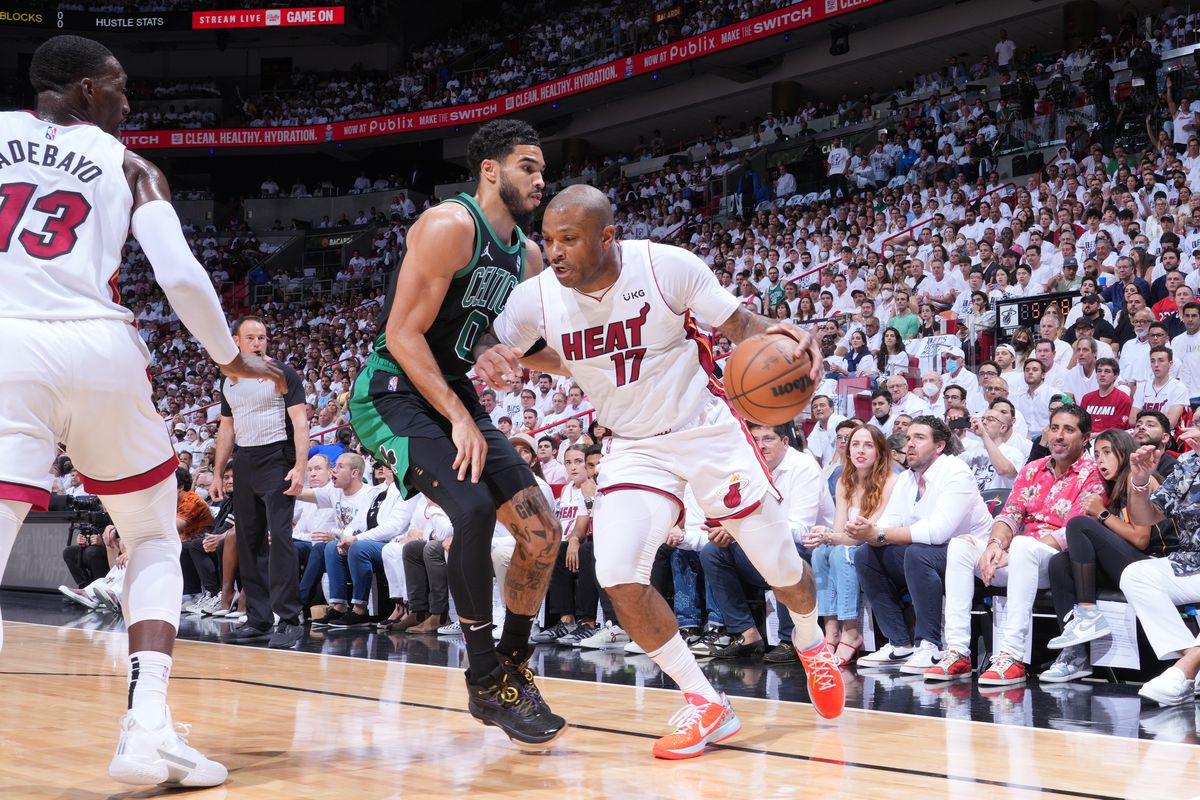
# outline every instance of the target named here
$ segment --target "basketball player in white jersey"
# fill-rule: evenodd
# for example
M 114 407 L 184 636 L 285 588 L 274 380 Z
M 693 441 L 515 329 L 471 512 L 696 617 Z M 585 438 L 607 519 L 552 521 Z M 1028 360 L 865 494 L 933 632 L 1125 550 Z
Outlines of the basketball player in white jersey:
M 125 149 L 115 136 L 129 108 L 125 95 L 126 76 L 119 62 L 101 44 L 79 36 L 56 36 L 39 47 L 31 59 L 30 80 L 37 94 L 37 111 L 0 113 L 0 294 L 0 466 L 0 574 L 30 507 L 45 510 L 49 497 L 49 470 L 61 441 L 90 493 L 100 496 L 130 555 L 121 599 L 129 638 L 129 711 L 121 721 L 119 746 L 108 770 L 112 778 L 126 783 L 210 786 L 225 782 L 226 767 L 203 756 L 177 734 L 165 698 L 181 598 L 180 540 L 175 525 L 177 459 L 151 399 L 147 352 L 115 290 L 122 247 L 131 230 L 142 246 L 173 309 L 229 377 L 272 380 L 284 391 L 282 371 L 257 357 L 239 355 L 210 280 L 186 244 L 161 171 Z
M 706 515 L 711 538 L 728 535 L 736 540 L 796 620 L 794 641 L 806 670 L 812 704 L 823 717 L 838 717 L 845 703 L 842 679 L 818 625 L 814 578 L 795 548 L 779 493 L 745 426 L 730 409 L 712 372 L 712 350 L 700 337 L 693 312 L 737 343 L 757 333 L 780 332 L 797 339 L 797 353 L 812 359 L 811 380 L 819 380 L 822 360 L 814 340 L 799 328 L 752 314 L 723 289 L 702 260 L 680 248 L 641 241 L 616 241 L 609 200 L 595 188 L 581 184 L 566 188 L 547 207 L 542 227 L 549 270 L 519 285 L 493 327 L 499 343 L 476 362 L 476 372 L 491 385 L 500 385 L 526 354 L 551 351 L 585 391 L 598 411 L 598 422 L 613 430 L 611 453 L 605 457 L 593 519 L 597 576 L 630 635 L 683 690 L 687 705 L 673 721 L 677 729 L 654 744 L 653 755 L 674 760 L 700 755 L 706 745 L 732 736 L 741 726 L 726 697 L 711 686 L 680 636 L 673 611 L 648 583 L 655 553 L 682 514 L 684 485 L 689 483 Z

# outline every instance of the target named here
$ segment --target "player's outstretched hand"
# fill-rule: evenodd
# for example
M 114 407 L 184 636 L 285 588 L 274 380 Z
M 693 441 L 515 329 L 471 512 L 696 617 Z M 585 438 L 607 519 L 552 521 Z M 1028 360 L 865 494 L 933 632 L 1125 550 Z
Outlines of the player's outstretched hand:
M 452 466 L 458 473 L 458 480 L 465 480 L 469 473 L 472 483 L 478 483 L 487 455 L 487 443 L 474 421 L 468 417 L 452 424 L 452 441 L 458 453 Z
M 509 380 L 511 376 L 519 374 L 522 369 L 519 359 L 523 356 L 523 352 L 503 344 L 496 344 L 485 351 L 477 358 L 474 368 L 477 376 L 490 388 L 497 391 L 509 389 Z
M 780 334 L 790 337 L 798 343 L 793 356 L 799 358 L 805 355 L 810 359 L 810 368 L 809 377 L 815 385 L 820 385 L 824 375 L 824 357 L 815 338 L 798 326 L 787 322 L 772 324 L 764 333 L 771 334 Z
M 229 378 L 264 379 L 272 381 L 280 394 L 286 394 L 287 388 L 286 379 L 282 370 L 274 363 L 258 355 L 243 353 L 239 353 L 235 359 L 227 364 L 220 366 L 221 372 Z

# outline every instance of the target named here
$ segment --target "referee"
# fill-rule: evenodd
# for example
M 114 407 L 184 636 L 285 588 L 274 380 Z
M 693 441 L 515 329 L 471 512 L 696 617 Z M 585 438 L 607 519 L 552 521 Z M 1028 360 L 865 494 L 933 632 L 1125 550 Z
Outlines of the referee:
M 302 489 L 307 464 L 308 428 L 302 380 L 293 368 L 279 362 L 286 379 L 287 393 L 281 396 L 270 381 L 221 378 L 219 389 L 222 393 L 220 426 L 217 434 L 214 473 L 221 476 L 232 453 L 233 457 L 233 510 L 238 522 L 237 548 L 241 582 L 247 601 L 247 621 L 221 638 L 231 643 L 269 642 L 269 648 L 291 649 L 302 637 L 298 558 L 291 538 L 295 497 Z M 265 357 L 268 335 L 262 318 L 245 315 L 234 324 L 233 339 L 241 353 Z M 213 483 L 210 497 L 218 502 L 224 493 L 217 482 Z M 267 561 L 269 576 L 263 576 L 262 560 Z

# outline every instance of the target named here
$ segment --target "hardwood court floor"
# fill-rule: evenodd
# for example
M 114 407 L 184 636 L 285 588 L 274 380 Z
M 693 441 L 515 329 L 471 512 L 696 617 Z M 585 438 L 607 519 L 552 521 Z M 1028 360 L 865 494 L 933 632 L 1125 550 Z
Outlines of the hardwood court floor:
M 1200 748 L 1187 744 L 850 709 L 837 721 L 821 721 L 806 704 L 738 697 L 743 733 L 698 760 L 671 763 L 654 760 L 647 750 L 680 702 L 676 691 L 556 679 L 542 680 L 544 694 L 574 727 L 548 756 L 517 753 L 497 730 L 481 727 L 465 713 L 461 671 L 444 667 L 178 641 L 171 694 L 175 719 L 194 724 L 193 743 L 231 768 L 224 787 L 188 792 L 187 797 L 269 800 L 276 798 L 448 798 L 490 796 L 530 798 L 604 797 L 625 798 L 891 797 L 952 798 L 1117 797 L 1182 798 L 1200 794 Z M 0 798 L 18 800 L 150 797 L 168 793 L 155 788 L 128 790 L 105 776 L 125 700 L 124 636 L 118 633 L 6 622 L 0 669 L 5 691 L 0 710 Z

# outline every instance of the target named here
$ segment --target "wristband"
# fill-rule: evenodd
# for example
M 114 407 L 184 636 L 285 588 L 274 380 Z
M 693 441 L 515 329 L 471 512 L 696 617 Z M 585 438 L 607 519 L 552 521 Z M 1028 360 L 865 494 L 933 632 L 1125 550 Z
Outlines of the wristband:
M 1149 491 L 1150 483 L 1149 478 L 1146 483 L 1142 485 L 1138 485 L 1131 479 L 1129 484 L 1131 489 L 1136 492 L 1141 493 L 1146 493 Z
M 993 537 L 988 540 L 988 545 L 995 544 L 1003 551 L 1006 549 L 1003 543 L 998 539 Z

